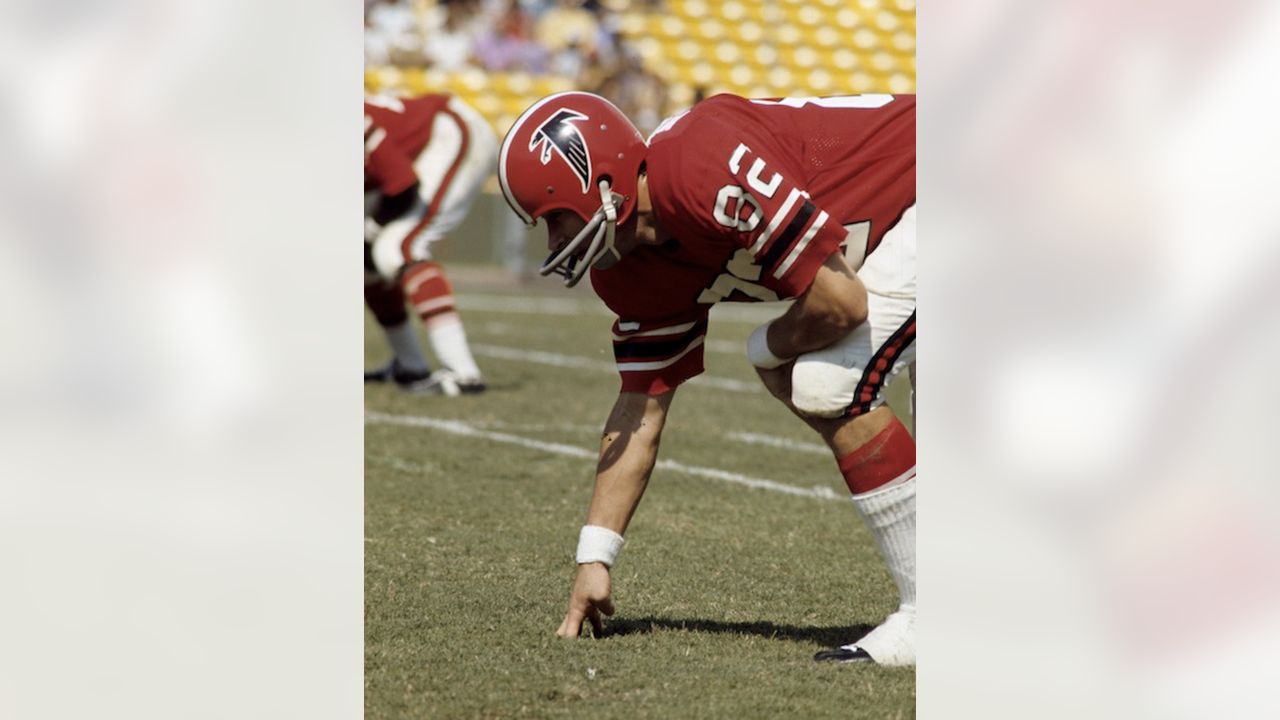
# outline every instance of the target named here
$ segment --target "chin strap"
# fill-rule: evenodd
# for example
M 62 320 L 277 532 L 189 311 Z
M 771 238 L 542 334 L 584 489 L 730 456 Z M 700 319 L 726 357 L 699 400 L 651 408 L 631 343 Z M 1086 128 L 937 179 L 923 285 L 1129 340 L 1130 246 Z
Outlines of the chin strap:
M 617 206 L 623 198 L 613 194 L 608 181 L 603 179 L 599 183 L 601 205 L 580 232 L 562 248 L 551 253 L 543 263 L 539 270 L 540 275 L 546 276 L 554 273 L 565 277 L 565 287 L 574 287 L 585 275 L 587 270 L 608 254 L 612 255 L 615 261 L 621 257 L 615 246 L 617 218 Z M 589 237 L 590 241 L 583 253 L 576 252 Z

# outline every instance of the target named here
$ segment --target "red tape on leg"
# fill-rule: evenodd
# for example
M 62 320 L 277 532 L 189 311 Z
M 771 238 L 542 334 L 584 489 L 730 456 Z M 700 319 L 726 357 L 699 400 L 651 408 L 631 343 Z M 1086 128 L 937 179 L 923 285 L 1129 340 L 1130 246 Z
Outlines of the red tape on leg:
M 915 442 L 903 424 L 895 416 L 888 426 L 857 450 L 839 460 L 839 468 L 851 492 L 856 495 L 866 493 L 914 471 L 916 459 L 915 454 Z
M 417 262 L 405 271 L 401 279 L 401 284 L 407 297 L 419 315 L 424 321 L 435 316 L 455 311 L 455 304 L 452 287 L 439 264 L 431 261 Z

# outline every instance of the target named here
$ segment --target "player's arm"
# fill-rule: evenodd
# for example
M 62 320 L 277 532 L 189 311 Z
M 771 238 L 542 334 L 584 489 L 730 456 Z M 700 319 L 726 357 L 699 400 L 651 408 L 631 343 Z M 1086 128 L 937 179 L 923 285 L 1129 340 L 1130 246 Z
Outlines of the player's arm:
M 406 214 L 413 206 L 418 197 L 418 184 L 416 180 L 410 187 L 394 195 L 382 194 L 371 216 L 374 222 L 380 226 L 384 226 Z
M 867 319 L 868 305 L 866 288 L 838 250 L 831 254 L 819 268 L 809 288 L 801 294 L 786 312 L 767 326 L 767 341 L 770 352 L 780 358 L 792 358 L 804 353 L 823 348 L 841 340 Z
M 712 216 L 720 232 L 730 235 L 742 247 L 727 268 L 733 275 L 758 284 L 782 297 L 795 297 L 795 302 L 783 316 L 753 333 L 748 349 L 751 361 L 759 368 L 771 369 L 803 353 L 823 348 L 841 340 L 866 320 L 868 312 L 866 288 L 845 259 L 841 247 L 847 236 L 846 228 L 810 197 L 810 193 L 795 180 L 800 174 L 782 158 L 766 156 L 739 142 L 725 165 L 734 181 L 720 189 Z
M 609 567 L 621 544 L 621 539 L 643 495 L 656 461 L 662 431 L 675 389 L 658 395 L 630 392 L 620 393 L 604 428 L 593 496 L 578 551 L 579 564 L 567 612 L 557 634 L 564 637 L 578 637 L 585 619 L 598 635 L 602 628 L 600 614 L 613 615 Z
M 419 180 L 410 158 L 404 155 L 388 144 L 382 144 L 366 155 L 366 182 L 372 179 L 378 188 L 380 196 L 366 220 L 365 239 L 372 242 L 387 224 L 407 214 L 419 199 Z

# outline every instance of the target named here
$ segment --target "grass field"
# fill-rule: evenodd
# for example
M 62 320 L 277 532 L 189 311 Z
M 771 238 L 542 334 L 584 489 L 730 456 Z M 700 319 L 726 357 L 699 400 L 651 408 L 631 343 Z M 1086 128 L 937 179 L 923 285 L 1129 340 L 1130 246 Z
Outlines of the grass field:
M 563 615 L 574 568 L 572 556 L 590 493 L 600 429 L 618 389 L 609 340 L 610 315 L 590 294 L 543 283 L 521 290 L 455 272 L 464 319 L 491 392 L 464 398 L 418 397 L 377 385 L 366 389 L 366 716 L 370 718 L 773 718 L 913 718 L 913 669 L 819 665 L 810 659 L 817 649 L 850 641 L 895 608 L 895 590 L 829 456 L 807 429 L 764 393 L 740 350 L 751 328 L 778 310 L 759 305 L 715 309 L 708 340 L 707 375 L 682 388 L 672 406 L 658 468 L 628 533 L 628 544 L 613 574 L 617 612 L 600 640 L 565 641 L 553 635 Z M 383 363 L 388 354 L 372 319 L 366 321 L 366 363 Z M 904 387 L 895 387 L 895 402 L 900 408 Z

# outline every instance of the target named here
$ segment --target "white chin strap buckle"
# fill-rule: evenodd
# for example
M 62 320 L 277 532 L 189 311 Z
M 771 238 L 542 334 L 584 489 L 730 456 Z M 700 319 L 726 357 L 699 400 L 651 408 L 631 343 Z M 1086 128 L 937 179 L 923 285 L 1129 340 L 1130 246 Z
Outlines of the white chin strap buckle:
M 608 253 L 619 257 L 615 247 L 617 216 L 617 205 L 607 180 L 600 180 L 599 185 L 601 197 L 601 206 L 578 234 L 563 247 L 550 253 L 539 269 L 540 275 L 546 276 L 554 273 L 565 277 L 565 287 L 573 287 L 584 277 L 588 269 Z M 590 241 L 583 253 L 576 252 L 589 237 Z

